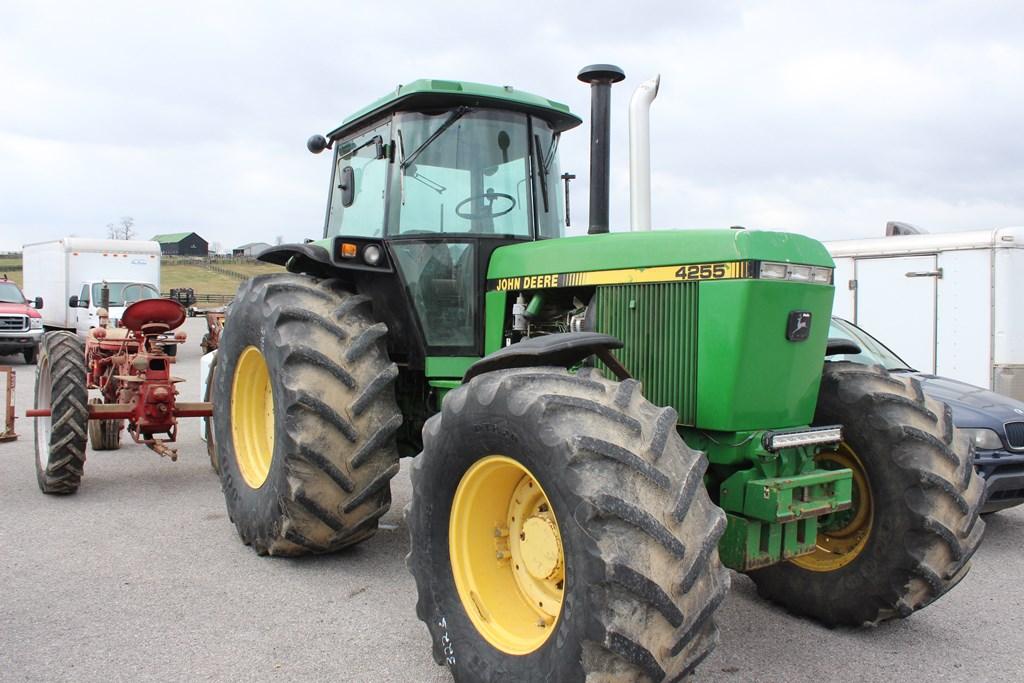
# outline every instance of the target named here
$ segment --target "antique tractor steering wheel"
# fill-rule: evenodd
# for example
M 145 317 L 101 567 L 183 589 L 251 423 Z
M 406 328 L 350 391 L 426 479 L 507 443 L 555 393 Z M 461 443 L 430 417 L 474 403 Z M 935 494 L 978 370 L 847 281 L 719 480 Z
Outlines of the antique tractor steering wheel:
M 472 195 L 461 201 L 455 208 L 455 214 L 461 218 L 470 220 L 492 218 L 499 217 L 507 214 L 515 208 L 517 203 L 514 197 L 508 194 L 489 190 L 482 194 Z M 460 210 L 466 204 L 478 199 L 484 199 L 490 201 L 479 212 L 464 212 Z M 492 205 L 494 200 L 500 198 L 510 201 L 510 206 L 504 210 L 496 213 L 492 213 Z

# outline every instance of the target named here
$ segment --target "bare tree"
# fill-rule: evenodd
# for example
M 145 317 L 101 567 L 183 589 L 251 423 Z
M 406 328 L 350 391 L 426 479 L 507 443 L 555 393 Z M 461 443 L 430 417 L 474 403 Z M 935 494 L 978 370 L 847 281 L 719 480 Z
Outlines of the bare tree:
M 275 245 L 279 245 L 283 244 L 284 237 L 281 235 L 277 235 L 275 238 Z
M 129 216 L 123 216 L 118 223 L 109 223 L 107 226 L 109 239 L 117 239 L 130 240 L 137 234 L 134 228 L 134 219 Z

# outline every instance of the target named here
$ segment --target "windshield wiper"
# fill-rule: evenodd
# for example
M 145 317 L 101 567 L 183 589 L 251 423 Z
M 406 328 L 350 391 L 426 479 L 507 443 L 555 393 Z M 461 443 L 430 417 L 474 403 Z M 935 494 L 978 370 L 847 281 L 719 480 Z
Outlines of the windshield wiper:
M 549 213 L 549 204 L 547 182 L 548 170 L 544 160 L 541 145 L 540 136 L 534 133 L 535 151 L 537 158 L 537 164 L 540 180 L 541 193 L 543 205 L 543 209 L 545 213 Z
M 403 160 L 400 167 L 403 171 L 413 164 L 418 156 L 432 143 L 450 127 L 463 116 L 472 110 L 468 107 L 459 107 L 451 113 L 446 121 L 442 124 L 418 147 L 407 158 Z

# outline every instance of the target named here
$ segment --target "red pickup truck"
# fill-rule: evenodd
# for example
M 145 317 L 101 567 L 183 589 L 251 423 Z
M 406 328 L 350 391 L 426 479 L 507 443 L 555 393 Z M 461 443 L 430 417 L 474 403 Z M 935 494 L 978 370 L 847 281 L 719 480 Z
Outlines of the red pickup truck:
M 41 296 L 32 301 L 27 300 L 18 285 L 3 277 L 0 281 L 0 356 L 11 355 L 19 352 L 23 355 L 25 363 L 35 363 L 39 343 L 43 334 L 42 318 L 37 310 L 43 307 Z

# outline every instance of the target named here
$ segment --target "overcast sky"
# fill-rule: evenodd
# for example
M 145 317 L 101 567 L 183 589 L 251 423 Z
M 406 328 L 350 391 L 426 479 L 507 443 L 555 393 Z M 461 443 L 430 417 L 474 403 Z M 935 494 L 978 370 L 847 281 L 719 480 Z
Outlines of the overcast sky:
M 106 225 L 127 214 L 135 219 L 140 236 L 192 230 L 225 249 L 247 241 L 297 241 L 322 234 L 330 155 L 312 156 L 303 145 L 309 134 L 328 131 L 348 114 L 403 82 L 425 77 L 507 84 L 568 103 L 586 122 L 562 140 L 562 168 L 577 173 L 572 199 L 574 228 L 586 225 L 589 91 L 574 78 L 583 65 L 606 61 L 623 67 L 628 79 L 613 89 L 612 229 L 628 226 L 627 102 L 636 85 L 660 72 L 663 86 L 652 110 L 655 228 L 746 226 L 790 230 L 825 239 L 881 235 L 887 220 L 902 220 L 936 231 L 1024 225 L 1024 3 L 1018 2 L 550 2 L 201 2 L 0 2 L 0 251 L 68 235 L 106 237 Z

